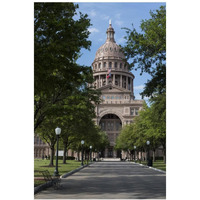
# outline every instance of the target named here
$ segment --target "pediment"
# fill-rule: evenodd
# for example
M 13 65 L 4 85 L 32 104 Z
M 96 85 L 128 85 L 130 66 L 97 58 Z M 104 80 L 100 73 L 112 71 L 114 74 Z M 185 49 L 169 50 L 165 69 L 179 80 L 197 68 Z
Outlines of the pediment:
M 107 85 L 105 86 L 104 86 L 100 88 L 97 89 L 99 90 L 103 93 L 109 93 L 107 92 L 112 93 L 119 93 L 130 92 L 129 90 L 113 85 Z

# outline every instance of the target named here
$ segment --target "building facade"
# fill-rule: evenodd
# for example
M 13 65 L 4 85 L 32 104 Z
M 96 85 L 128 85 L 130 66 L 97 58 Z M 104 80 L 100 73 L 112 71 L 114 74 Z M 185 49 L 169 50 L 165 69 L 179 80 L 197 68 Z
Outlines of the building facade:
M 108 136 L 110 144 L 100 155 L 97 153 L 93 153 L 93 157 L 114 158 L 130 158 L 130 154 L 127 152 L 116 151 L 114 148 L 116 141 L 116 139 L 120 132 L 121 128 L 125 125 L 132 123 L 139 112 L 142 108 L 144 100 L 136 100 L 134 94 L 134 80 L 135 76 L 129 71 L 126 59 L 119 45 L 116 44 L 114 36 L 115 32 L 110 22 L 107 32 L 106 30 L 107 38 L 104 44 L 97 50 L 95 58 L 92 64 L 94 81 L 93 85 L 96 89 L 101 91 L 101 95 L 102 101 L 96 108 L 96 116 L 95 120 L 96 124 L 100 126 L 102 130 L 106 132 Z M 40 158 L 50 155 L 50 148 L 37 136 L 35 136 L 34 143 L 34 158 Z M 69 150 L 68 152 L 68 156 L 74 156 L 77 160 L 81 156 L 76 152 Z M 162 156 L 162 148 L 157 148 L 155 156 Z M 138 158 L 145 157 L 145 152 L 138 152 Z
M 136 100 L 134 96 L 133 84 L 135 76 L 129 71 L 126 59 L 120 47 L 116 44 L 114 36 L 115 32 L 110 22 L 108 29 L 106 30 L 107 37 L 106 42 L 97 50 L 95 58 L 92 64 L 94 80 L 93 86 L 98 90 L 100 90 L 102 95 L 102 103 L 96 107 L 96 124 L 100 126 L 102 130 L 106 132 L 109 138 L 110 146 L 103 152 L 101 156 L 107 158 L 117 158 L 121 157 L 124 152 L 115 151 L 114 148 L 117 136 L 119 135 L 121 129 L 124 125 L 132 123 L 134 121 L 134 117 L 138 115 L 139 110 L 142 110 L 143 100 Z

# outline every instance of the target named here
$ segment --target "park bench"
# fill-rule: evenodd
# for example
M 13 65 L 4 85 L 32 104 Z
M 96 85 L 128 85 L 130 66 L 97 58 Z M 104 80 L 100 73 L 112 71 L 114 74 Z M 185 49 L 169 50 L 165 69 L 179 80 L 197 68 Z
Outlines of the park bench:
M 61 183 L 61 181 L 60 177 L 52 177 L 49 172 L 48 170 L 43 170 L 45 171 L 40 171 L 40 174 L 41 172 L 46 183 L 51 182 L 53 185 L 54 189 L 58 189 L 61 188 L 60 181 Z

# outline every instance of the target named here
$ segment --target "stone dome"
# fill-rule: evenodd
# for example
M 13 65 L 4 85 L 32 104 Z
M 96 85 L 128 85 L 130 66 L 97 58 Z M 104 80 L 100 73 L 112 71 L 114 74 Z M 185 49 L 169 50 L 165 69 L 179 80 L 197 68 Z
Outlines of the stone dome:
M 114 39 L 114 34 L 115 32 L 111 24 L 112 23 L 110 23 L 108 28 L 106 32 L 107 34 L 107 39 L 105 43 L 98 49 L 96 53 L 95 60 L 100 58 L 111 57 L 125 59 L 125 57 L 119 45 L 117 45 Z
M 125 57 L 120 47 L 115 42 L 107 41 L 97 50 L 95 58 L 96 59 L 104 57 L 114 57 L 118 58 L 125 59 Z

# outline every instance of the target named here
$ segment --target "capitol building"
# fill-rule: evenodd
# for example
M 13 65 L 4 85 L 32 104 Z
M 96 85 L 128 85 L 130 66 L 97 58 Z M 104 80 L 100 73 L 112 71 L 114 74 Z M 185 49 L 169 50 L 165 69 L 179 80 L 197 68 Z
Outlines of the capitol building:
M 110 144 L 104 151 L 102 151 L 100 156 L 104 158 L 124 158 L 129 156 L 127 152 L 116 151 L 114 148 L 116 141 L 116 139 L 119 134 L 122 127 L 133 122 L 135 117 L 137 116 L 139 112 L 142 108 L 144 100 L 136 100 L 134 94 L 134 80 L 135 76 L 132 74 L 128 68 L 128 64 L 122 51 L 119 45 L 116 44 L 114 36 L 115 32 L 110 21 L 108 29 L 106 30 L 107 38 L 104 44 L 97 50 L 96 55 L 92 64 L 93 74 L 94 80 L 93 87 L 97 90 L 101 91 L 101 103 L 96 106 L 95 110 L 96 114 L 95 123 L 101 127 L 101 129 L 107 133 Z M 34 158 L 40 158 L 44 155 L 50 155 L 50 150 L 47 144 L 46 144 L 35 134 L 34 141 Z M 77 159 L 79 157 L 78 153 L 70 150 L 68 152 L 68 156 L 73 156 Z M 93 157 L 98 157 L 99 155 L 93 153 Z
M 101 157 L 110 158 L 114 158 L 125 157 L 121 153 L 125 154 L 125 152 L 118 151 L 114 150 L 116 139 L 119 134 L 121 129 L 124 125 L 132 123 L 134 121 L 134 117 L 138 115 L 139 112 L 142 108 L 144 100 L 136 100 L 134 94 L 133 86 L 135 76 L 130 72 L 128 68 L 128 64 L 122 51 L 119 45 L 116 44 L 114 36 L 115 32 L 110 21 L 108 29 L 106 30 L 107 38 L 104 44 L 97 50 L 95 58 L 92 64 L 94 80 L 95 80 L 93 84 L 94 88 L 101 91 L 102 102 L 96 106 L 96 118 L 95 120 L 96 124 L 100 126 L 102 130 L 106 132 L 109 138 L 110 146 L 104 150 L 106 151 L 101 152 Z

